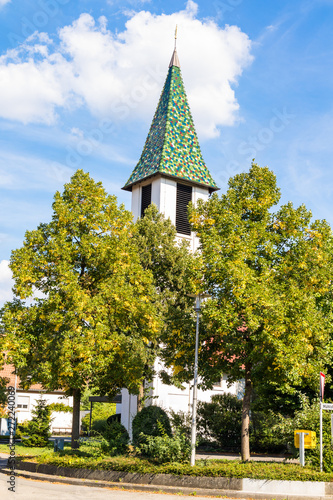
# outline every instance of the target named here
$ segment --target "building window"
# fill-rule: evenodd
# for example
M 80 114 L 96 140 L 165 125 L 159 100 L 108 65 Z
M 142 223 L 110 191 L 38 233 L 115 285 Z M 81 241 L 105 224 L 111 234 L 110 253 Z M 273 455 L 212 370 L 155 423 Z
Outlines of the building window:
M 187 208 L 189 203 L 192 199 L 192 187 L 184 184 L 177 183 L 176 211 L 176 227 L 177 233 L 187 235 L 191 235 L 191 230 L 188 218 Z
M 221 378 L 217 380 L 213 383 L 213 387 L 216 388 L 222 388 L 223 376 L 221 376 Z
M 17 399 L 17 409 L 19 409 L 21 411 L 29 411 L 30 399 L 30 397 L 28 396 L 18 396 Z
M 141 197 L 141 217 L 145 216 L 144 215 L 144 212 L 148 207 L 151 203 L 151 184 L 147 184 L 149 185 L 142 186 Z

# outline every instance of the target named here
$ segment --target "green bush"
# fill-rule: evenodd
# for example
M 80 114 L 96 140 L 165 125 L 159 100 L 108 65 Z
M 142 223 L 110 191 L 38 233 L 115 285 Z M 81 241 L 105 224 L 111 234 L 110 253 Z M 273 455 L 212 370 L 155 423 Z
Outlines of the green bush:
M 129 435 L 125 427 L 120 423 L 116 421 L 111 422 L 106 424 L 106 427 L 103 433 L 103 436 L 109 444 L 109 451 L 112 456 L 120 454 L 125 454 L 128 450 L 128 445 L 130 440 Z
M 105 432 L 107 425 L 107 420 L 105 419 L 102 419 L 98 420 L 94 420 L 92 423 L 91 430 L 91 434 L 92 436 L 101 434 L 101 435 Z
M 108 417 L 115 414 L 116 410 L 116 403 L 93 403 L 92 418 L 92 431 L 100 433 L 104 433 L 106 426 L 106 421 Z M 82 430 L 87 432 L 89 429 L 90 414 L 86 414 L 82 419 Z
M 186 437 L 190 439 L 191 435 L 191 431 L 192 417 L 191 413 L 187 412 L 180 411 L 176 412 L 172 410 L 169 411 L 169 412 L 172 430 L 175 434 L 175 432 L 179 432 L 180 434 L 184 434 Z
M 137 451 L 142 455 L 152 460 L 156 463 L 159 464 L 172 462 L 185 463 L 189 462 L 189 460 L 191 449 L 191 444 L 189 439 L 178 431 L 176 431 L 174 436 L 171 437 L 165 433 L 161 436 L 145 436 L 145 440 L 139 444 Z
M 272 430 L 281 434 L 285 440 L 291 452 L 296 456 L 298 456 L 299 452 L 294 446 L 294 431 L 297 429 L 301 429 L 310 430 L 316 432 L 317 440 L 317 447 L 313 450 L 306 450 L 305 453 L 306 462 L 315 465 L 319 465 L 319 441 L 320 437 L 319 420 L 319 412 L 320 404 L 318 399 L 313 400 L 310 404 L 308 397 L 304 396 L 302 398 L 302 408 L 295 412 L 294 418 L 285 418 L 281 417 L 279 422 Z M 329 411 L 323 411 L 323 467 L 326 472 L 333 472 L 333 458 L 331 446 L 331 416 Z
M 287 419 L 282 415 L 269 410 L 267 411 L 259 411 L 251 412 L 250 433 L 250 444 L 251 450 L 255 452 L 272 453 L 279 453 L 291 451 L 290 435 L 285 433 L 283 423 Z
M 59 403 L 52 403 L 48 405 L 48 406 L 52 412 L 63 412 L 72 413 L 73 411 L 73 407 L 63 404 L 65 403 L 61 403 L 57 402 Z
M 29 422 L 30 421 L 26 420 L 21 423 L 18 423 L 17 426 L 15 436 L 19 439 L 29 434 L 28 428 L 29 424 Z
M 145 407 L 139 412 L 135 416 L 132 423 L 133 443 L 136 445 L 144 441 L 146 436 L 160 436 L 164 433 L 171 437 L 172 435 L 170 421 L 166 412 L 158 406 L 153 405 Z
M 79 446 L 80 453 L 83 453 L 88 456 L 92 457 L 96 457 L 96 458 L 105 456 L 109 451 L 109 444 L 103 436 L 98 436 L 100 437 L 80 438 L 80 448 Z
M 31 421 L 29 421 L 26 427 L 30 438 L 23 438 L 21 443 L 25 446 L 29 447 L 33 446 L 38 447 L 42 447 L 47 446 L 49 438 L 51 434 L 50 428 L 52 419 L 51 418 L 51 411 L 47 404 L 47 401 L 41 396 L 37 402 L 32 412 L 33 417 Z
M 241 439 L 241 417 L 242 401 L 238 400 L 236 396 L 229 394 L 218 394 L 211 397 L 211 402 L 198 402 L 197 423 L 198 435 L 202 441 L 207 441 L 217 445 L 224 450 L 239 450 Z

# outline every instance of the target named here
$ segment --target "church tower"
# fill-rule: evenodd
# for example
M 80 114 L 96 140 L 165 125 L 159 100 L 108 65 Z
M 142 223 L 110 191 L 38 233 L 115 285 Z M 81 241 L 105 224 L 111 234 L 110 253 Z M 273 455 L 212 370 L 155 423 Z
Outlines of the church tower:
M 206 166 L 202 156 L 187 98 L 185 91 L 180 69 L 180 64 L 175 45 L 166 79 L 152 123 L 139 161 L 123 189 L 132 192 L 132 211 L 135 220 L 143 215 L 145 209 L 152 203 L 156 204 L 160 212 L 171 219 L 177 230 L 177 237 L 189 239 L 192 252 L 197 248 L 196 236 L 191 231 L 187 214 L 187 205 L 191 201 L 195 204 L 199 198 L 206 200 L 210 193 L 218 189 Z
M 191 200 L 195 205 L 198 199 L 207 200 L 210 193 L 218 189 L 206 166 L 202 156 L 200 148 L 182 79 L 179 60 L 175 45 L 166 79 L 150 129 L 139 161 L 123 189 L 132 192 L 132 211 L 135 220 L 144 215 L 144 211 L 151 203 L 155 203 L 160 211 L 176 226 L 177 238 L 184 238 L 188 240 L 192 251 L 196 250 L 199 240 L 191 230 L 188 219 L 187 206 Z M 175 411 L 181 410 L 187 413 L 191 399 L 191 389 L 189 384 L 188 391 L 183 391 L 173 386 L 166 385 L 155 375 L 151 389 L 152 402 L 164 408 L 171 408 Z M 137 411 L 137 397 L 129 394 L 127 389 L 122 389 L 121 421 L 131 435 L 131 422 Z M 204 393 L 199 389 L 199 399 L 208 400 L 216 391 L 208 391 Z M 160 360 L 156 360 L 156 373 L 160 368 Z M 218 391 L 223 390 L 221 385 Z

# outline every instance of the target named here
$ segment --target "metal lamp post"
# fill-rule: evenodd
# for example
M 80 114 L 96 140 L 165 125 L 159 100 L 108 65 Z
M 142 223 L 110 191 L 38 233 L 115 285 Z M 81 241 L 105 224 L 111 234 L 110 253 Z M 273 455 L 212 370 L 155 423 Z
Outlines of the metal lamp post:
M 197 399 L 198 372 L 198 356 L 199 334 L 199 317 L 201 306 L 201 300 L 205 298 L 211 297 L 211 295 L 204 293 L 196 295 L 188 295 L 195 298 L 196 324 L 195 350 L 194 372 L 193 393 L 192 417 L 191 434 L 191 466 L 195 466 L 195 458 L 196 430 Z

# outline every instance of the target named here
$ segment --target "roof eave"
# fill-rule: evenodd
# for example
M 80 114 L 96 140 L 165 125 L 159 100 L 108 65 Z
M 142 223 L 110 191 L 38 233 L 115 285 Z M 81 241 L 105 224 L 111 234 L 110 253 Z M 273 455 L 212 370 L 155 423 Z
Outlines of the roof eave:
M 170 178 L 179 182 L 183 181 L 200 187 L 204 187 L 208 189 L 210 194 L 213 192 L 220 190 L 218 187 L 198 182 L 185 178 L 180 177 L 175 175 L 168 174 L 161 172 L 156 172 L 151 174 L 146 177 L 130 183 L 121 188 L 123 190 L 131 192 L 133 187 L 134 186 L 142 182 L 157 176 L 162 177 Z

